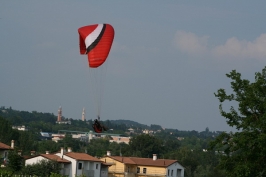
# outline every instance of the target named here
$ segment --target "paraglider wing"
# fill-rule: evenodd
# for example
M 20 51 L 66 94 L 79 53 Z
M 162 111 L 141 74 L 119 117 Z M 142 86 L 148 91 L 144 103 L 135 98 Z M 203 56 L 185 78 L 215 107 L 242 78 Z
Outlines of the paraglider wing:
M 82 27 L 78 29 L 79 36 L 80 50 L 80 54 L 84 55 L 86 54 L 88 55 L 89 67 L 94 68 L 96 68 L 102 65 L 106 60 L 110 51 L 112 44 L 114 36 L 114 30 L 112 26 L 108 24 L 94 24 L 96 25 L 91 25 Z

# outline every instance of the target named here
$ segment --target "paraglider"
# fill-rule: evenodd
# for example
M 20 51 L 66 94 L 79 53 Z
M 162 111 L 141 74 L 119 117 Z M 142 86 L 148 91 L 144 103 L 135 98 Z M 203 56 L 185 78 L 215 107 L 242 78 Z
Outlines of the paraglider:
M 102 93 L 104 88 L 103 83 L 106 67 L 103 66 L 106 61 L 110 51 L 114 37 L 114 28 L 109 24 L 95 24 L 93 25 L 83 26 L 78 29 L 79 37 L 80 55 L 87 55 L 89 67 L 89 70 L 91 70 L 93 76 L 94 84 L 95 94 L 94 94 L 97 105 L 97 119 L 95 119 L 93 124 L 93 128 L 96 133 L 100 133 L 108 129 L 100 123 L 101 103 Z
M 109 129 L 103 125 L 100 121 L 100 117 L 97 118 L 99 119 L 95 119 L 93 125 L 92 126 L 93 128 L 96 133 L 101 133 L 102 131 L 106 131 Z

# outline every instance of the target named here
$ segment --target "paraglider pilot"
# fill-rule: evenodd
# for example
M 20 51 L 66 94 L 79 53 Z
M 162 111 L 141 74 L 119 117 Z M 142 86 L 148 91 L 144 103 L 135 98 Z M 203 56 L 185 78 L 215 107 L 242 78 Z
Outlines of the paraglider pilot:
M 101 117 L 97 116 L 98 119 L 95 119 L 92 128 L 93 126 L 94 131 L 97 133 L 102 133 L 102 131 L 107 131 L 107 127 L 106 127 L 100 122 L 100 118 Z

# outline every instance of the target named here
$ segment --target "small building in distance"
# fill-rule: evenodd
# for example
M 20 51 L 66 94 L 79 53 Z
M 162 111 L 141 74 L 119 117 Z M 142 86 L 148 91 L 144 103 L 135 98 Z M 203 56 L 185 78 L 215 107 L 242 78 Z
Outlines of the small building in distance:
M 28 131 L 28 128 L 24 125 L 20 125 L 22 126 L 12 126 L 12 129 L 16 129 L 20 131 Z
M 128 144 L 129 144 L 130 138 L 132 137 L 127 137 L 115 136 L 111 136 L 112 140 L 109 140 L 109 142 L 123 143 Z
M 58 114 L 56 123 L 59 124 L 71 124 L 71 121 L 69 120 L 63 120 L 62 113 L 62 107 L 60 106 L 58 110 Z

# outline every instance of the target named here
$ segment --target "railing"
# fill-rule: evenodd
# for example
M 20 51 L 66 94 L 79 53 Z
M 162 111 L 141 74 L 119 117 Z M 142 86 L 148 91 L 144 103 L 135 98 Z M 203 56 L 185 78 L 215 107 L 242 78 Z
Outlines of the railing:
M 63 171 L 63 175 L 70 175 L 70 168 L 64 168 L 62 169 Z
M 83 173 L 86 177 L 94 177 L 94 170 L 84 170 Z

